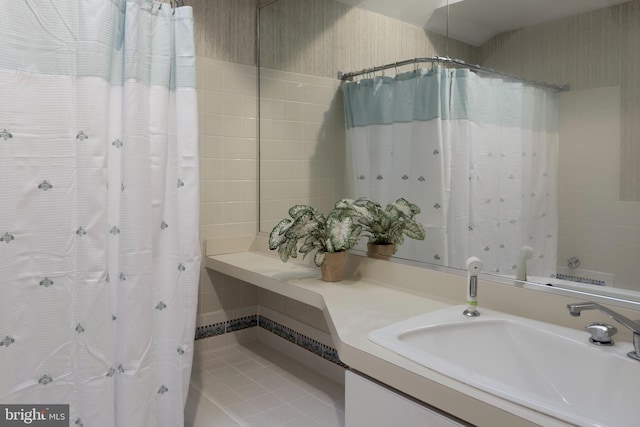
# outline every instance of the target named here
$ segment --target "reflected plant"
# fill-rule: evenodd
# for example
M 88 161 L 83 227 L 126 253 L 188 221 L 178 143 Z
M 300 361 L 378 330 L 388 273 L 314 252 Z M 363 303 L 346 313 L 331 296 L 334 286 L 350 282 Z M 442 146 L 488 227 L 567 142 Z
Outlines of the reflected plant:
M 368 238 L 369 243 L 380 245 L 394 245 L 398 246 L 404 243 L 405 236 L 412 239 L 421 240 L 425 239 L 425 230 L 421 223 L 415 220 L 415 216 L 421 212 L 419 207 L 403 198 L 399 198 L 394 202 L 390 203 L 383 209 L 381 205 L 367 198 L 360 198 L 356 199 L 343 199 L 336 203 L 336 207 L 349 211 L 362 227 L 362 231 Z
M 337 206 L 326 215 L 307 205 L 295 205 L 289 209 L 289 218 L 282 219 L 273 229 L 269 236 L 269 247 L 272 251 L 277 249 L 282 262 L 286 262 L 291 258 L 297 258 L 298 252 L 303 254 L 303 260 L 310 253 L 315 251 L 314 260 L 315 265 L 319 267 L 323 264 L 327 253 L 346 251 L 355 245 L 363 228 L 352 216 L 352 211 Z M 299 241 L 303 242 L 299 247 Z

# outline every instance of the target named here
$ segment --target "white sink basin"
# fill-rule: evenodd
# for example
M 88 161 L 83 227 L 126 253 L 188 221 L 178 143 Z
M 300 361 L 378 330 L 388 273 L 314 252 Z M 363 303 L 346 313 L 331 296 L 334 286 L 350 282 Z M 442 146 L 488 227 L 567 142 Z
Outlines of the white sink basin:
M 640 382 L 640 363 L 625 356 L 633 347 L 628 343 L 617 343 L 611 347 L 599 347 L 588 342 L 588 333 L 480 308 L 481 317 L 469 318 L 462 315 L 465 306 L 456 306 L 418 316 L 369 333 L 370 340 L 417 363 L 454 379 L 508 400 L 576 425 L 587 426 L 640 427 L 640 411 L 638 397 Z

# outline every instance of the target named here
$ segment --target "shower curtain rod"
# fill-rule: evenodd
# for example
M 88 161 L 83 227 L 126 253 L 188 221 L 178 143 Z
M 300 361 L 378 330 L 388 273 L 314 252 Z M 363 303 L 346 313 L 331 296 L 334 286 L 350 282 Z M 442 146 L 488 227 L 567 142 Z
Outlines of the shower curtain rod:
M 565 84 L 557 85 L 548 83 L 544 83 L 528 80 L 502 72 L 472 64 L 467 63 L 459 59 L 455 59 L 447 57 L 434 56 L 432 57 L 425 57 L 409 59 L 352 72 L 345 73 L 339 70 L 337 74 L 338 79 L 344 81 L 351 81 L 353 77 L 376 72 L 407 65 L 422 63 L 441 63 L 450 64 L 455 66 L 468 68 L 478 72 L 491 74 L 532 85 L 561 92 L 569 90 L 569 85 Z

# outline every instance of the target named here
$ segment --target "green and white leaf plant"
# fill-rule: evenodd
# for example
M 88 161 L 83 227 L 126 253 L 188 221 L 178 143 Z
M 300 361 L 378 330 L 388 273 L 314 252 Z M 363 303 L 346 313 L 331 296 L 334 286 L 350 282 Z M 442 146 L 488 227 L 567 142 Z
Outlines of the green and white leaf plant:
M 336 203 L 336 207 L 350 211 L 352 215 L 362 227 L 362 233 L 368 237 L 368 243 L 375 245 L 394 245 L 393 252 L 397 251 L 397 247 L 404 243 L 404 238 L 406 237 L 418 240 L 425 240 L 425 231 L 423 225 L 414 217 L 421 212 L 419 207 L 403 198 L 399 198 L 394 202 L 388 203 L 384 209 L 379 203 L 366 198 L 357 199 L 342 199 Z
M 303 259 L 309 254 L 315 250 L 314 261 L 315 265 L 319 267 L 325 262 L 326 254 L 344 251 L 352 248 L 357 242 L 363 227 L 354 220 L 349 209 L 334 207 L 326 216 L 309 205 L 295 205 L 289 209 L 289 218 L 282 219 L 273 229 L 269 236 L 269 247 L 272 251 L 277 249 L 282 262 L 286 262 L 291 258 L 297 258 L 297 252 L 303 254 Z

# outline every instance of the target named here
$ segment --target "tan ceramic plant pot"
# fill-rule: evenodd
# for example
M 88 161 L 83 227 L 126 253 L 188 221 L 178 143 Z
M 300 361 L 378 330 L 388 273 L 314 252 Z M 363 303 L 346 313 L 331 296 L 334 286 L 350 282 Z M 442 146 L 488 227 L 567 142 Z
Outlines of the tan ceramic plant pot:
M 325 260 L 321 267 L 322 280 L 329 282 L 337 282 L 343 279 L 345 259 L 346 259 L 346 251 L 340 251 L 342 252 L 328 253 L 325 254 Z
M 396 244 L 389 244 L 383 245 L 371 243 L 367 243 L 367 253 L 369 257 L 387 259 L 391 256 L 396 252 Z

